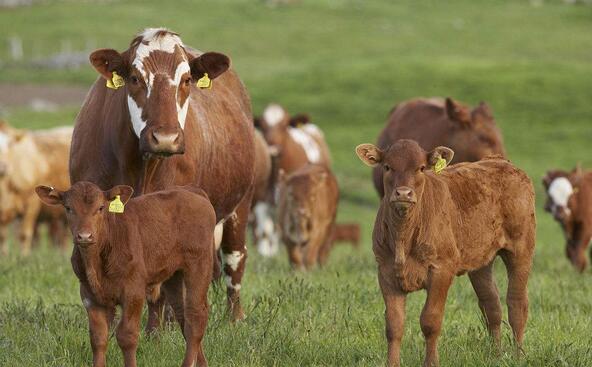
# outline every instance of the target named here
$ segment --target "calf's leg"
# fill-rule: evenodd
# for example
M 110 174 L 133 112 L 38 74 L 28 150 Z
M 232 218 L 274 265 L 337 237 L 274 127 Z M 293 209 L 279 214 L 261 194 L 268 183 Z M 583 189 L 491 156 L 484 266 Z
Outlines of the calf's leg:
M 184 335 L 186 342 L 186 352 L 182 367 L 207 367 L 207 362 L 203 350 L 202 341 L 206 329 L 208 317 L 208 309 L 207 294 L 209 285 L 211 281 L 211 276 L 212 270 L 210 266 L 203 266 L 204 260 L 195 263 L 184 275 L 184 280 L 186 289 L 186 293 L 184 311 L 185 324 L 184 329 Z M 196 266 L 198 264 L 202 265 L 201 269 Z
M 7 225 L 1 224 L 0 227 L 0 252 L 2 256 L 7 256 L 8 254 L 8 243 L 7 239 L 8 231 Z
M 394 286 L 379 273 L 379 283 L 385 304 L 385 329 L 388 351 L 388 367 L 400 367 L 400 351 L 401 343 L 404 332 L 405 312 L 406 294 Z
M 246 234 L 248 219 L 251 203 L 252 193 L 245 196 L 233 214 L 225 221 L 221 245 L 222 257 L 224 263 L 223 270 L 227 288 L 228 308 L 232 321 L 238 321 L 244 319 L 245 316 L 240 301 L 240 293 L 242 278 L 244 273 L 247 255 L 246 241 Z
M 295 270 L 304 270 L 302 255 L 302 250 L 301 246 L 295 245 L 288 245 L 288 251 L 289 259 L 291 267 Z
M 420 317 L 420 325 L 426 341 L 426 354 L 423 366 L 428 367 L 439 366 L 439 360 L 437 348 L 437 342 L 440 334 L 447 294 L 449 288 L 452 282 L 454 274 L 431 272 L 427 292 L 427 299 Z
M 21 243 L 21 255 L 27 256 L 30 254 L 33 235 L 37 219 L 41 206 L 40 200 L 34 195 L 26 202 L 25 212 L 21 222 L 21 226 L 19 238 Z
M 162 284 L 162 290 L 165 292 L 166 298 L 173 310 L 175 318 L 179 324 L 182 333 L 184 329 L 184 305 L 183 282 L 183 273 L 180 271 L 178 271 L 169 279 Z
M 123 354 L 125 367 L 136 367 L 136 354 L 138 343 L 139 327 L 144 300 L 144 295 L 127 296 L 122 305 L 122 317 L 116 331 L 116 336 L 118 344 Z
M 479 306 L 486 321 L 488 330 L 498 348 L 500 347 L 500 329 L 502 317 L 501 302 L 500 304 L 499 294 L 493 275 L 493 261 L 485 267 L 469 273 L 469 277 L 478 299 Z
M 89 325 L 89 333 L 93 355 L 93 367 L 104 367 L 106 364 L 106 354 L 108 342 L 108 336 L 110 320 L 110 316 L 114 313 L 114 309 L 109 309 L 102 306 L 98 305 L 93 302 L 89 291 L 82 283 L 80 286 L 80 295 L 84 306 L 87 312 Z

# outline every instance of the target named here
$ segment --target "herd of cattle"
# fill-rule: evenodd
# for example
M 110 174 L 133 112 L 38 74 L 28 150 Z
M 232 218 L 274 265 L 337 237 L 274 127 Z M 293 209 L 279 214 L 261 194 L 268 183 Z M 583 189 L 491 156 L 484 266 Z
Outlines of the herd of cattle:
M 18 241 L 24 256 L 38 240 L 40 224 L 47 224 L 52 243 L 65 251 L 73 240 L 72 267 L 80 282 L 80 296 L 88 314 L 94 366 L 104 366 L 109 330 L 118 305 L 123 311 L 115 334 L 127 366 L 134 366 L 143 302 L 148 302 L 147 333 L 159 327 L 167 306 L 181 327 L 187 344 L 183 366 L 207 366 L 202 344 L 208 317 L 207 289 L 213 278 L 225 278 L 229 316 L 235 321 L 245 318 L 239 297 L 247 258 L 246 235 L 249 226 L 259 253 L 273 257 L 284 242 L 292 268 L 306 270 L 325 263 L 336 241 L 348 241 L 358 247 L 361 231 L 357 223 L 336 223 L 339 189 L 322 131 L 304 114 L 291 116 L 282 106 L 270 103 L 259 117 L 253 118 L 248 93 L 224 54 L 213 52 L 202 53 L 184 45 L 178 35 L 165 29 L 147 29 L 135 37 L 125 52 L 101 48 L 90 55 L 91 63 L 100 75 L 88 94 L 74 126 L 35 132 L 17 129 L 0 122 L 0 246 L 7 254 L 7 227 L 19 218 Z M 413 99 L 395 106 L 376 144 L 361 144 L 355 149 L 360 160 L 373 168 L 373 182 L 381 199 L 372 236 L 380 286 L 384 299 L 389 366 L 398 366 L 407 293 L 427 289 L 427 299 L 419 321 L 426 340 L 425 366 L 438 365 L 437 344 L 448 290 L 455 276 L 468 273 L 492 337 L 500 344 L 501 306 L 492 271 L 494 258 L 499 254 L 508 270 L 508 313 L 516 344 L 521 347 L 528 311 L 527 283 L 534 253 L 536 227 L 533 185 L 525 173 L 506 160 L 503 139 L 487 103 L 471 108 L 453 99 Z M 572 171 L 552 170 L 542 179 L 548 197 L 545 207 L 560 224 L 567 240 L 567 257 L 580 272 L 587 266 L 585 251 L 592 236 L 592 174 L 577 168 Z

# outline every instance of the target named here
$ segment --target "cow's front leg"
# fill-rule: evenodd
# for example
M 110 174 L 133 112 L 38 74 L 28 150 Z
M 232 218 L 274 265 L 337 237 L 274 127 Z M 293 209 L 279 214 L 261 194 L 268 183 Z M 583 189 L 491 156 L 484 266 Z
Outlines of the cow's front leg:
M 36 196 L 37 195 L 32 195 L 30 199 L 27 200 L 25 212 L 22 219 L 21 224 L 20 234 L 19 238 L 21 243 L 21 251 L 22 255 L 27 256 L 31 253 L 31 245 L 35 228 L 36 223 L 39 213 L 41 207 L 41 203 Z
M 242 320 L 245 316 L 240 301 L 240 294 L 241 284 L 245 268 L 247 255 L 246 240 L 246 233 L 248 222 L 248 217 L 251 205 L 252 193 L 245 196 L 235 211 L 226 221 L 224 225 L 221 247 L 224 277 L 227 286 L 228 308 L 232 321 Z
M 385 304 L 385 329 L 388 347 L 388 367 L 396 367 L 400 366 L 400 351 L 402 339 L 404 332 L 405 312 L 406 294 L 399 289 L 392 283 L 393 279 L 387 279 L 381 274 L 379 269 L 379 283 Z
M 427 299 L 420 317 L 420 325 L 426 341 L 426 354 L 424 362 L 424 367 L 439 366 L 439 361 L 437 347 L 438 338 L 440 334 L 447 294 L 449 288 L 454 277 L 454 274 L 432 272 L 428 283 L 427 294 Z
M 8 254 L 8 230 L 7 225 L 3 224 L 0 224 L 0 252 L 2 256 L 7 256 Z
M 134 295 L 132 296 L 127 296 L 122 305 L 122 317 L 116 331 L 116 336 L 118 344 L 123 354 L 125 367 L 136 367 L 136 352 L 138 344 L 139 328 L 144 299 L 144 295 Z

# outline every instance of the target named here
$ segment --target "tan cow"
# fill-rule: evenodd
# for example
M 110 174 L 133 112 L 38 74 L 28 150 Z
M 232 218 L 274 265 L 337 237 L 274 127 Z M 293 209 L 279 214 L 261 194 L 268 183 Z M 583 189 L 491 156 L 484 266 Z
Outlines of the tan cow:
M 287 246 L 290 263 L 294 269 L 310 269 L 318 264 L 323 265 L 326 261 L 332 245 L 332 232 L 336 217 L 339 194 L 337 182 L 335 177 L 327 166 L 309 164 L 287 176 L 280 174 L 278 211 L 278 221 L 283 241 Z
M 167 295 L 186 342 L 186 352 L 182 367 L 207 366 L 202 344 L 208 318 L 208 306 L 207 295 L 212 276 L 214 255 L 213 236 L 215 221 L 215 211 L 203 190 L 190 186 L 173 188 L 141 196 L 130 200 L 133 190 L 130 186 L 120 185 L 105 191 L 90 182 L 77 182 L 67 191 L 56 190 L 51 187 L 39 186 L 36 191 L 40 198 L 49 205 L 59 205 L 65 207 L 77 251 L 73 252 L 72 267 L 80 283 L 80 295 L 88 316 L 94 367 L 105 367 L 110 324 L 113 320 L 116 306 L 121 306 L 121 317 L 115 333 L 117 341 L 123 353 L 125 367 L 135 367 L 141 317 L 145 297 L 156 298 L 161 287 Z
M 453 163 L 462 162 L 473 162 L 490 155 L 498 155 L 505 156 L 505 150 L 501 133 L 497 126 L 491 110 L 487 103 L 481 102 L 476 108 L 471 108 L 462 103 L 449 98 L 444 99 L 438 98 L 418 98 L 400 103 L 391 112 L 386 126 L 379 135 L 377 145 L 381 149 L 385 149 L 399 139 L 409 139 L 417 141 L 422 148 L 429 151 L 438 146 L 447 146 L 454 150 L 455 154 Z M 381 198 L 383 194 L 382 183 L 382 171 L 374 168 L 373 173 L 374 184 Z
M 371 144 L 362 144 L 356 148 L 356 153 L 365 164 L 383 171 L 383 183 L 385 190 L 375 222 L 373 234 L 373 249 L 378 266 L 378 277 L 386 307 L 386 331 L 389 366 L 400 366 L 400 348 L 405 316 L 405 300 L 408 293 L 423 289 L 427 290 L 427 299 L 420 317 L 421 328 L 426 341 L 425 367 L 438 366 L 437 340 L 440 332 L 448 290 L 455 276 L 467 273 L 475 290 L 489 330 L 498 346 L 500 342 L 501 306 L 493 275 L 493 263 L 497 255 L 501 256 L 507 268 L 508 278 L 507 300 L 509 320 L 517 346 L 521 347 L 528 314 L 527 283 L 531 268 L 535 244 L 535 222 L 534 189 L 527 175 L 504 159 L 486 159 L 472 163 L 461 163 L 442 169 L 453 157 L 453 151 L 445 147 L 437 147 L 428 153 L 413 140 L 399 140 L 384 151 Z
M 2 169 L 0 175 L 0 246 L 2 253 L 7 254 L 7 231 L 9 224 L 17 218 L 21 219 L 19 234 L 22 255 L 26 255 L 30 253 L 34 232 L 38 223 L 48 223 L 52 242 L 63 249 L 67 247 L 69 242 L 65 226 L 65 214 L 63 209 L 42 205 L 36 197 L 34 190 L 36 185 L 43 182 L 55 182 L 57 187 L 64 189 L 69 186 L 68 171 L 68 159 L 72 127 L 61 127 L 45 130 L 31 131 L 16 129 L 4 122 L 0 122 L 0 165 Z
M 225 55 L 214 52 L 200 52 L 185 45 L 178 34 L 162 28 L 148 28 L 133 38 L 128 49 L 122 52 L 111 49 L 100 49 L 90 55 L 91 62 L 100 76 L 91 89 L 77 118 L 70 157 L 70 175 L 72 182 L 89 181 L 106 190 L 118 184 L 133 186 L 136 195 L 162 190 L 172 186 L 193 184 L 204 189 L 214 206 L 218 224 L 216 233 L 220 236 L 224 278 L 226 282 L 228 307 L 232 320 L 240 320 L 245 316 L 240 302 L 240 290 L 246 262 L 246 231 L 253 192 L 255 148 L 250 99 L 244 86 L 235 71 L 230 68 L 230 59 Z M 149 319 L 147 330 L 153 330 L 159 325 L 162 305 L 160 300 L 157 304 L 149 302 Z
M 553 218 L 561 225 L 566 241 L 565 249 L 567 258 L 578 271 L 582 272 L 587 268 L 588 262 L 586 251 L 592 238 L 592 171 L 584 171 L 578 166 L 570 172 L 559 170 L 549 170 L 543 179 L 543 183 L 547 196 L 547 200 L 545 204 L 545 210 L 552 214 Z

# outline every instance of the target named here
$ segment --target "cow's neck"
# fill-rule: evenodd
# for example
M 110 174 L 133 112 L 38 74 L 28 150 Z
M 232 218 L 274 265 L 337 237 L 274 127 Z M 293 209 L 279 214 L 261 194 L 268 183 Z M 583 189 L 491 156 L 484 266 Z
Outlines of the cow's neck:
M 412 243 L 420 223 L 418 223 L 420 207 L 413 207 L 405 217 L 401 217 L 390 205 L 388 201 L 383 203 L 385 210 L 385 231 L 387 236 L 387 240 L 395 256 L 395 264 L 403 265 L 411 250 L 413 243 Z

